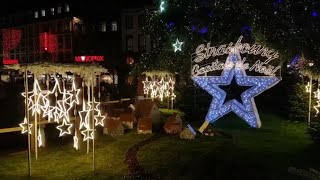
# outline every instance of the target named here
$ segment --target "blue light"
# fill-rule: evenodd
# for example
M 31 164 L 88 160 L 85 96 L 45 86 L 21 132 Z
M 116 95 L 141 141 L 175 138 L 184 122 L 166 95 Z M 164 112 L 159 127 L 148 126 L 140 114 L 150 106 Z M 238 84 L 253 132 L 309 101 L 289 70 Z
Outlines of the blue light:
M 317 17 L 318 15 L 319 14 L 315 11 L 313 11 L 312 14 L 313 17 Z
M 203 34 L 207 33 L 208 32 L 208 28 L 206 27 L 201 28 L 203 29 L 198 30 L 198 33 Z
M 191 30 L 194 32 L 196 32 L 200 34 L 206 34 L 208 32 L 208 28 L 206 27 L 204 27 L 198 30 L 197 29 L 193 24 L 191 27 Z
M 174 27 L 176 23 L 174 22 L 168 22 L 166 26 L 167 29 L 169 29 L 173 28 L 173 25 Z
M 214 15 L 214 12 L 211 10 L 208 14 L 208 15 L 211 19 Z
M 251 34 L 252 28 L 250 26 L 246 25 L 241 28 L 241 31 L 245 36 L 249 36 Z
M 222 72 L 221 76 L 202 76 L 192 77 L 193 81 L 197 84 L 203 89 L 213 96 L 213 99 L 206 117 L 206 121 L 213 122 L 230 112 L 233 112 L 248 123 L 252 127 L 257 128 L 261 128 L 261 123 L 259 115 L 254 101 L 254 97 L 277 84 L 281 79 L 281 78 L 273 76 L 247 76 L 245 71 L 242 67 L 242 63 L 241 58 L 239 53 L 231 53 L 227 58 L 225 65 L 227 65 Z M 242 105 L 238 100 L 233 99 L 225 103 L 224 103 L 226 96 L 226 92 L 222 90 L 219 86 L 224 85 L 230 85 L 230 84 L 234 76 L 235 77 L 236 83 L 240 86 L 250 86 L 252 87 L 241 94 Z M 227 66 L 231 64 L 234 66 Z

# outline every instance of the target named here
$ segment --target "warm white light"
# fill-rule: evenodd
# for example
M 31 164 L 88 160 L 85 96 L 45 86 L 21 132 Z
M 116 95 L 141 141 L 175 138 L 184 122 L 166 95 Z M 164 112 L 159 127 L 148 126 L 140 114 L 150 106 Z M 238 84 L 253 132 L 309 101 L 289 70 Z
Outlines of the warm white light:
M 309 81 L 305 87 L 306 87 L 306 92 L 309 93 L 311 92 L 311 86 Z
M 28 132 L 28 130 L 30 135 L 32 133 L 31 129 L 33 125 L 30 123 L 29 124 L 29 128 L 28 126 L 27 119 L 25 116 L 24 119 L 23 123 L 20 123 L 19 125 L 22 129 L 21 133 L 23 134 Z
M 56 127 L 60 132 L 59 137 L 60 137 L 66 134 L 70 135 L 71 133 L 71 129 L 73 125 L 73 124 L 66 122 L 68 121 L 64 119 L 62 122 L 62 124 Z M 67 127 L 67 129 L 64 129 L 64 127 Z
M 77 136 L 76 135 L 73 137 L 74 143 L 73 147 L 77 150 L 79 149 L 79 144 Z

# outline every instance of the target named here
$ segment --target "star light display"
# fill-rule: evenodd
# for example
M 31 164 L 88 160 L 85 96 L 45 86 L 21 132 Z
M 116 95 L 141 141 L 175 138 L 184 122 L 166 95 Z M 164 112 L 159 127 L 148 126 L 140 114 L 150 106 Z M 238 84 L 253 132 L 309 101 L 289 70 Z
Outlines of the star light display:
M 73 125 L 73 124 L 66 122 L 68 121 L 64 119 L 62 122 L 62 124 L 56 127 L 60 132 L 59 137 L 60 137 L 66 134 L 70 135 L 71 133 L 71 129 Z
M 96 114 L 94 117 L 95 121 L 95 126 L 101 125 L 100 126 L 104 127 L 104 124 L 105 116 L 102 116 L 100 110 L 97 116 Z
M 30 135 L 32 133 L 31 129 L 33 125 L 34 124 L 29 123 L 29 128 L 28 126 L 27 119 L 28 118 L 24 117 L 24 121 L 18 125 L 22 128 L 21 134 L 22 133 L 23 134 L 28 132 L 28 130 Z
M 233 112 L 248 123 L 252 127 L 257 128 L 261 128 L 261 123 L 257 109 L 255 104 L 254 97 L 266 90 L 277 84 L 280 80 L 282 79 L 274 76 L 247 76 L 243 66 L 243 61 L 242 61 L 239 53 L 230 53 L 226 60 L 225 67 L 222 72 L 221 76 L 196 76 L 192 77 L 193 81 L 197 84 L 203 89 L 213 96 L 213 99 L 210 106 L 209 111 L 205 119 L 210 122 L 214 122 L 226 114 L 232 111 Z M 234 99 L 231 100 L 225 103 L 226 92 L 222 90 L 219 86 L 230 85 L 233 78 L 235 78 L 236 82 L 239 86 L 250 86 L 251 88 L 242 93 L 241 96 L 242 103 Z
M 166 81 L 163 77 L 159 80 L 153 80 L 149 81 L 147 76 L 145 81 L 141 82 L 143 83 L 143 88 L 144 94 L 150 94 L 151 98 L 159 98 L 162 102 L 164 97 L 170 97 L 172 100 L 175 99 L 176 95 L 175 96 L 174 89 L 175 82 L 170 76 Z
M 181 47 L 184 42 L 181 41 L 181 42 L 177 39 L 179 38 L 177 38 L 175 43 L 171 45 L 174 47 L 174 52 L 181 51 Z

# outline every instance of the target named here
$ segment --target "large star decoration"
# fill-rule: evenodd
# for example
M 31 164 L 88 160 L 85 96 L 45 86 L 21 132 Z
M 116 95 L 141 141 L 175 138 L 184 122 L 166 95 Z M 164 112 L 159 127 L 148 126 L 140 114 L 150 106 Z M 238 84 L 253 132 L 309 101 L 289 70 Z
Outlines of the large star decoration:
M 207 113 L 206 120 L 210 122 L 214 122 L 226 114 L 232 111 L 241 118 L 245 120 L 249 125 L 255 128 L 261 128 L 261 123 L 260 118 L 255 104 L 254 97 L 277 84 L 281 79 L 281 78 L 273 76 L 247 76 L 239 53 L 231 53 L 227 58 L 224 69 L 222 72 L 221 76 L 204 76 L 192 77 L 193 81 L 206 91 L 213 96 L 213 99 L 210 106 L 209 112 Z M 243 92 L 241 96 L 242 103 L 234 99 L 224 103 L 226 96 L 226 92 L 222 90 L 219 86 L 224 85 L 230 85 L 233 78 L 235 78 L 236 82 L 239 86 L 251 86 L 251 88 Z
M 181 51 L 181 47 L 184 42 L 180 42 L 177 38 L 176 41 L 173 45 L 174 49 L 174 52 Z

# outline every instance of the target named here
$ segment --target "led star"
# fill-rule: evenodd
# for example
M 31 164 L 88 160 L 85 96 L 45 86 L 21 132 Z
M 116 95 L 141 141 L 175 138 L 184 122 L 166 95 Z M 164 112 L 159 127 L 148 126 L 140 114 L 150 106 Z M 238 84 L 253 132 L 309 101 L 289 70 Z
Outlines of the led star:
M 165 7 L 165 2 L 163 1 L 161 1 L 159 8 L 160 8 L 160 12 L 163 12 L 165 10 L 164 5 Z
M 71 99 L 71 104 L 75 104 L 74 103 L 78 104 L 80 103 L 79 98 L 80 93 L 80 89 L 77 89 L 74 80 L 72 84 L 72 89 L 67 91 L 69 93 L 73 95 Z
M 22 129 L 21 133 L 23 134 L 28 132 L 28 130 L 30 135 L 32 131 L 31 130 L 31 129 L 33 125 L 30 123 L 29 124 L 29 128 L 28 125 L 27 119 L 25 116 L 23 123 L 20 123 L 19 125 Z
M 315 96 L 315 98 L 320 99 L 320 89 L 318 87 L 317 91 L 314 92 Z
M 317 100 L 317 105 L 315 106 L 313 106 L 316 111 L 316 117 L 318 115 L 320 106 L 320 100 Z
M 38 132 L 38 138 L 37 136 L 38 143 L 38 147 L 42 147 L 43 145 L 42 137 L 41 132 L 39 127 Z
M 306 86 L 306 92 L 309 93 L 311 92 L 311 86 L 309 81 Z
M 181 47 L 184 42 L 179 42 L 178 38 L 174 44 L 173 43 L 174 51 L 174 52 L 181 51 Z
M 83 127 L 87 127 L 88 123 L 88 115 L 89 111 L 85 110 L 77 112 L 79 113 L 80 121 L 79 129 L 82 129 Z
M 277 84 L 280 80 L 282 79 L 274 76 L 247 76 L 240 57 L 239 53 L 231 53 L 227 58 L 225 65 L 226 65 L 222 72 L 221 76 L 204 76 L 192 77 L 193 81 L 197 84 L 203 89 L 213 96 L 209 111 L 205 119 L 210 122 L 214 122 L 226 114 L 232 111 L 241 118 L 245 120 L 250 126 L 257 128 L 261 127 L 261 123 L 259 115 L 254 101 L 254 97 Z M 225 103 L 226 92 L 222 90 L 219 86 L 224 85 L 230 85 L 233 78 L 235 78 L 236 82 L 239 86 L 250 86 L 251 88 L 242 93 L 241 96 L 242 103 L 238 102 L 237 100 L 233 99 Z
M 75 135 L 73 138 L 74 143 L 73 147 L 77 150 L 79 149 L 79 144 L 77 136 Z
M 66 134 L 70 135 L 71 133 L 71 129 L 73 125 L 70 123 L 69 123 L 65 120 L 63 120 L 62 124 L 56 127 L 60 132 L 59 137 L 64 136 L 62 135 Z
M 86 130 L 82 131 L 81 130 L 81 134 L 85 135 L 84 136 L 83 141 L 86 141 L 90 139 L 94 139 L 94 131 L 96 130 L 88 128 Z
M 94 116 L 95 122 L 95 126 L 101 125 L 100 126 L 104 127 L 104 123 L 105 117 L 104 115 L 103 117 L 99 111 L 98 115 Z

